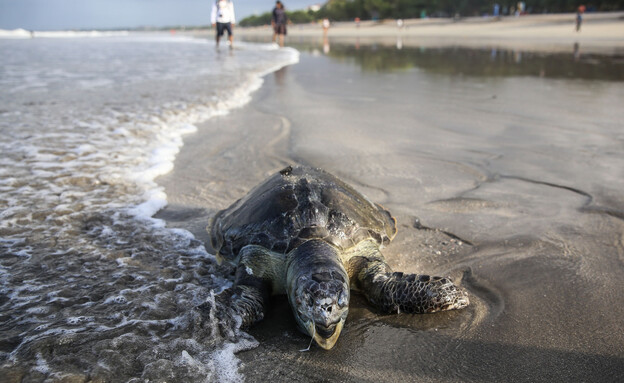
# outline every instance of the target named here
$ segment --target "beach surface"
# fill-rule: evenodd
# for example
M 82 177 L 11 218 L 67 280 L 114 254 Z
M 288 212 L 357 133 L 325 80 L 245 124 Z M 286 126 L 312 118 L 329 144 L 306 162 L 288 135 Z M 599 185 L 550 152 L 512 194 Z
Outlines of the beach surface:
M 575 14 L 553 14 L 494 17 L 469 17 L 456 20 L 445 18 L 409 19 L 403 21 L 402 27 L 397 27 L 397 20 L 363 21 L 358 25 L 354 22 L 334 22 L 326 33 L 335 42 L 358 38 L 363 42 L 393 41 L 398 37 L 403 39 L 405 44 L 416 46 L 431 46 L 500 47 L 535 51 L 536 50 L 551 52 L 557 50 L 567 50 L 570 45 L 577 43 L 584 45 L 596 52 L 609 53 L 621 52 L 624 47 L 624 12 L 612 12 L 608 13 L 588 13 L 583 16 L 583 22 L 580 32 L 575 31 Z M 301 38 L 322 38 L 323 30 L 320 24 L 298 24 L 289 26 L 287 41 L 297 41 Z M 266 39 L 272 36 L 271 26 L 237 28 L 235 33 L 245 39 L 258 40 Z
M 406 24 L 405 34 L 445 30 L 457 45 L 470 40 L 469 46 L 449 48 L 443 35 L 417 45 L 397 44 L 396 29 L 378 39 L 357 39 L 355 34 L 376 27 L 363 25 L 351 36 L 337 36 L 341 27 L 332 28 L 329 39 L 304 38 L 305 29 L 290 28 L 288 42 L 300 44 L 300 62 L 269 75 L 248 105 L 201 124 L 195 134 L 186 137 L 172 172 L 156 180 L 165 187 L 169 205 L 156 215 L 170 227 L 190 230 L 213 253 L 205 228 L 214 214 L 242 197 L 259 182 L 288 165 L 318 166 L 344 179 L 375 202 L 383 204 L 398 220 L 399 235 L 383 252 L 395 271 L 450 276 L 470 293 L 471 305 L 465 310 L 425 315 L 380 315 L 354 294 L 345 328 L 335 348 L 327 352 L 315 346 L 303 353 L 311 339 L 298 332 L 286 299 L 276 296 L 265 320 L 248 331 L 260 346 L 237 354 L 246 381 L 349 382 L 409 381 L 456 382 L 618 381 L 624 374 L 624 332 L 622 328 L 624 289 L 624 136 L 622 132 L 624 90 L 621 58 L 622 22 L 615 18 L 606 32 L 592 34 L 591 18 L 580 34 L 573 34 L 573 20 L 559 18 L 550 26 L 523 25 L 503 38 L 492 39 L 500 47 L 494 51 L 489 43 L 473 50 L 482 33 L 491 36 L 499 32 L 475 27 L 471 39 L 463 39 L 455 24 L 442 27 Z M 527 42 L 538 51 L 548 51 L 534 34 L 540 28 L 565 29 L 569 35 L 550 40 L 557 48 L 552 56 L 512 50 Z M 249 40 L 267 38 L 262 33 L 250 31 Z M 611 56 L 595 56 L 596 51 L 611 52 Z

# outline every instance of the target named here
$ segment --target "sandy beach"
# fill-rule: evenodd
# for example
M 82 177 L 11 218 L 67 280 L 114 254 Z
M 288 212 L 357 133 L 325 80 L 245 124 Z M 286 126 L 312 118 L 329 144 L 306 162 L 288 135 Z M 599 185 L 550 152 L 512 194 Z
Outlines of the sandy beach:
M 243 362 L 240 370 L 247 381 L 346 382 L 523 382 L 618 381 L 624 376 L 623 281 L 624 273 L 624 137 L 622 133 L 624 87 L 621 81 L 586 73 L 608 67 L 616 79 L 623 69 L 620 55 L 624 46 L 622 14 L 588 15 L 581 34 L 574 33 L 571 15 L 524 17 L 499 21 L 475 19 L 458 23 L 434 20 L 408 22 L 401 32 L 391 25 L 335 25 L 324 43 L 317 26 L 290 28 L 287 44 L 300 44 L 301 62 L 269 75 L 248 105 L 202 124 L 198 132 L 188 137 L 171 173 L 158 179 L 168 195 L 169 206 L 157 214 L 171 227 L 188 229 L 210 249 L 205 227 L 216 212 L 230 205 L 263 179 L 287 165 L 303 164 L 327 169 L 391 211 L 399 222 L 399 235 L 384 251 L 390 265 L 404 272 L 450 275 L 470 293 L 471 305 L 465 310 L 427 315 L 382 316 L 370 309 L 362 298 L 355 295 L 343 334 L 334 349 L 303 351 L 310 339 L 298 332 L 286 300 L 277 296 L 266 319 L 248 332 L 260 342 L 257 348 L 237 354 Z M 456 69 L 447 61 L 425 64 L 421 43 L 430 54 L 450 45 L 476 48 L 514 68 L 537 61 L 538 69 L 519 69 L 501 74 Z M 570 77 L 543 68 L 543 61 L 566 60 L 559 68 L 583 64 L 587 70 Z M 238 35 L 257 42 L 270 36 L 266 29 L 238 29 Z M 556 56 L 520 56 L 502 50 L 521 49 L 552 53 Z M 448 61 L 475 56 L 473 50 L 461 50 Z M 396 47 L 396 33 L 404 33 L 406 43 Z M 587 59 L 587 52 L 612 54 Z M 409 66 L 402 61 L 409 52 L 414 60 Z M 572 54 L 575 42 L 582 51 Z M 501 50 L 490 54 L 493 43 Z M 484 68 L 478 59 L 470 65 Z
M 337 22 L 332 24 L 327 35 L 336 42 L 348 39 L 359 38 L 364 42 L 374 40 L 391 41 L 401 37 L 407 46 L 442 46 L 497 47 L 514 49 L 547 51 L 566 50 L 574 43 L 582 44 L 597 52 L 606 53 L 621 52 L 624 47 L 624 11 L 611 13 L 591 13 L 585 15 L 581 32 L 575 32 L 575 14 L 557 14 L 495 17 L 471 17 L 458 20 L 433 18 L 429 19 L 415 19 L 405 20 L 401 28 L 397 27 L 396 20 L 384 20 L 379 22 L 361 21 L 359 28 L 355 22 Z M 291 25 L 288 30 L 288 41 L 296 41 L 301 38 L 321 37 L 323 33 L 322 27 L 316 23 L 307 25 Z M 272 34 L 270 26 L 237 28 L 236 33 L 246 39 L 268 39 Z

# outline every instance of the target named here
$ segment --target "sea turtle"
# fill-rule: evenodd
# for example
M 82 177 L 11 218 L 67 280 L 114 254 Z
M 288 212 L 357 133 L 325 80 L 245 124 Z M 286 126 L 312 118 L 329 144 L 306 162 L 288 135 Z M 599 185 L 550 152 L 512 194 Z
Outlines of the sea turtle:
M 233 310 L 242 320 L 242 326 L 248 326 L 263 319 L 271 294 L 286 294 L 299 327 L 324 349 L 330 349 L 334 346 L 346 320 L 351 289 L 360 291 L 375 308 L 384 313 L 424 313 L 463 308 L 470 304 L 467 295 L 448 278 L 392 272 L 380 251 L 380 247 L 390 242 L 397 232 L 395 219 L 381 206 L 372 202 L 343 181 L 323 170 L 307 167 L 287 167 L 266 180 L 228 208 L 217 213 L 209 230 L 211 241 L 219 262 L 225 260 L 236 267 L 234 285 L 216 297 L 216 304 Z

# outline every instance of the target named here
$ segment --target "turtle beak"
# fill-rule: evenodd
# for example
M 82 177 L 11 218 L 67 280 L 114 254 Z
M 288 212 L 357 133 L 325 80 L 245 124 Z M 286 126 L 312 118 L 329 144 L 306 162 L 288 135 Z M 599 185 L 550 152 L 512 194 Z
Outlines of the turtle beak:
M 316 344 L 322 348 L 328 350 L 332 349 L 335 345 L 339 337 L 344 325 L 345 319 L 343 318 L 336 323 L 328 326 L 311 321 L 306 323 L 306 330 L 310 336 L 312 336 Z

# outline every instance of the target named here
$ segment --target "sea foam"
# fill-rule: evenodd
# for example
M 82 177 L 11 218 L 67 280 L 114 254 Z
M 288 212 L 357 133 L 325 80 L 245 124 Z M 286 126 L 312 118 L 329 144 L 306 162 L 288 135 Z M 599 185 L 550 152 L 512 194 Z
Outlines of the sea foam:
M 28 38 L 77 38 L 110 37 L 129 36 L 129 31 L 98 31 L 94 30 L 88 31 L 31 31 L 19 28 L 21 29 L 7 30 L 0 29 L 0 38 L 15 38 L 19 39 Z
M 214 257 L 188 231 L 167 228 L 163 221 L 151 217 L 167 204 L 167 196 L 155 179 L 171 170 L 185 134 L 193 134 L 201 122 L 244 105 L 261 85 L 263 74 L 297 61 L 298 52 L 242 44 L 234 56 L 218 56 L 211 41 L 156 35 L 131 35 L 101 36 L 97 39 L 74 38 L 21 40 L 0 38 L 0 62 L 6 70 L 0 79 L 2 110 L 0 114 L 0 151 L 4 154 L 0 160 L 0 250 L 3 254 L 0 271 L 2 310 L 12 321 L 0 329 L 16 344 L 0 352 L 0 371 L 15 369 L 30 380 L 59 379 L 76 368 L 71 362 L 77 354 L 90 369 L 86 374 L 115 382 L 142 379 L 169 374 L 181 381 L 238 380 L 236 351 L 254 346 L 254 341 L 241 332 L 233 343 L 216 334 L 217 323 L 199 332 L 193 331 L 193 308 L 232 283 L 216 272 Z

